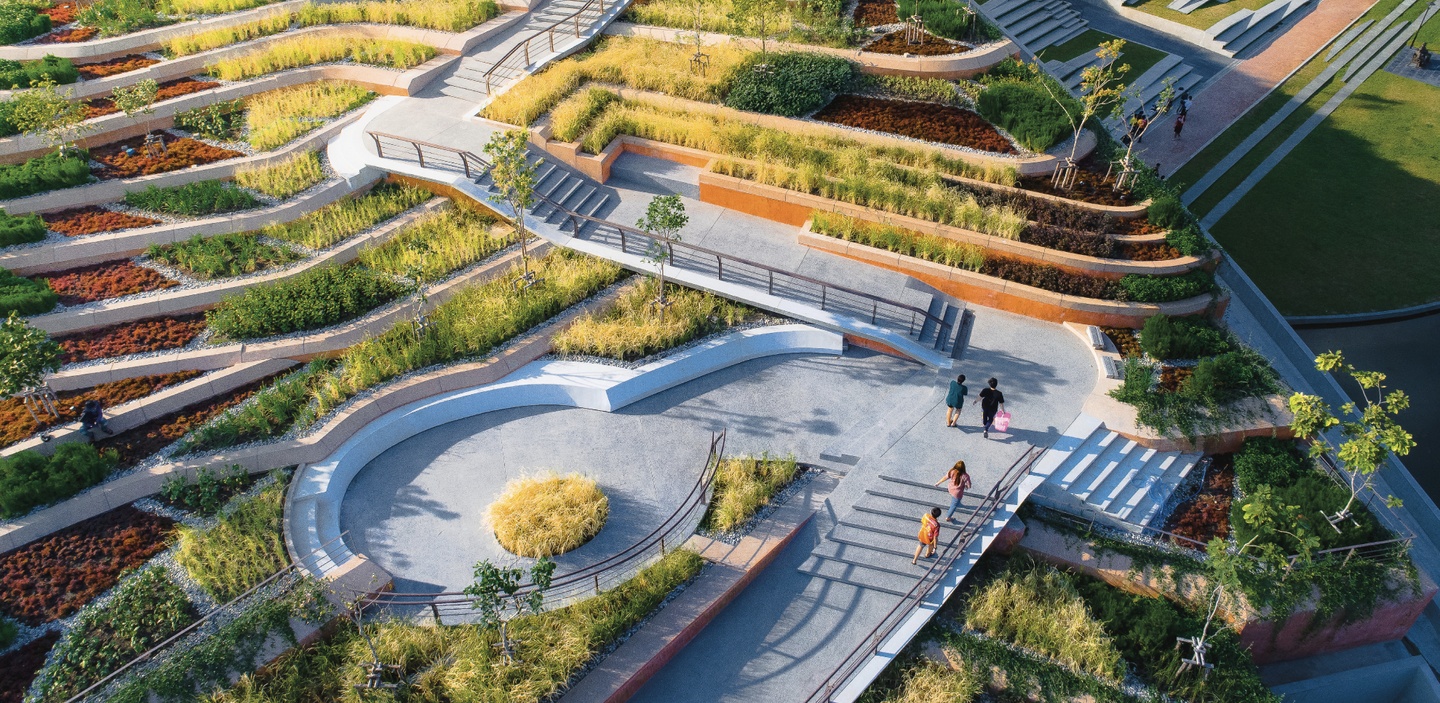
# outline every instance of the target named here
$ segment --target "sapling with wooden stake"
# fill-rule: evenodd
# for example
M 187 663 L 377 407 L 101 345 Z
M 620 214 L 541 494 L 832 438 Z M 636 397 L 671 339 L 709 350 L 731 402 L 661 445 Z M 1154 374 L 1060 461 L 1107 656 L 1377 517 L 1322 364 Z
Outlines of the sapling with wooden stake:
M 513 212 L 512 223 L 521 248 L 522 276 L 516 283 L 517 287 L 527 288 L 538 282 L 529 268 L 528 238 L 529 234 L 524 223 L 524 213 L 535 201 L 535 188 L 537 184 L 537 166 L 528 161 L 528 132 L 522 128 L 494 133 L 483 149 L 492 161 L 490 173 L 496 193 L 489 198 L 494 202 L 508 204 Z
M 654 236 L 646 252 L 646 257 L 658 266 L 659 286 L 656 302 L 662 321 L 667 303 L 665 295 L 665 266 L 673 256 L 673 244 L 682 240 L 680 232 L 688 223 L 688 216 L 685 211 L 684 203 L 678 194 L 655 196 L 648 205 L 646 214 L 638 220 L 637 227 Z
M 61 348 L 45 332 L 30 325 L 14 310 L 0 325 L 0 397 L 21 396 L 27 409 L 39 425 L 44 425 L 41 414 L 59 417 L 55 406 L 55 395 L 45 383 L 45 374 L 59 370 L 61 363 Z
M 1071 151 L 1065 162 L 1057 165 L 1052 181 L 1055 186 L 1067 190 L 1073 188 L 1076 177 L 1080 139 L 1087 122 L 1123 99 L 1126 87 L 1120 80 L 1130 69 L 1128 64 L 1117 64 L 1126 42 L 1122 38 L 1099 44 L 1094 56 L 1100 60 L 1082 69 L 1079 90 L 1078 105 L 1072 103 L 1069 95 L 1055 88 L 1039 63 L 1028 64 L 1036 80 L 1061 108 L 1072 128 Z
M 1351 377 L 1360 388 L 1362 403 L 1347 402 L 1340 406 L 1338 414 L 1322 397 L 1297 392 L 1290 397 L 1288 405 L 1294 416 L 1291 426 L 1296 435 L 1311 440 L 1309 455 L 1317 460 L 1325 454 L 1333 454 L 1344 467 L 1349 479 L 1350 497 L 1345 505 L 1335 513 L 1324 515 L 1331 527 L 1340 533 L 1343 522 L 1353 521 L 1353 509 L 1362 491 L 1373 489 L 1377 471 L 1393 456 L 1407 456 L 1416 444 L 1412 435 L 1397 423 L 1396 417 L 1410 406 L 1410 398 L 1404 391 L 1390 389 L 1386 384 L 1387 374 L 1360 370 L 1345 361 L 1342 352 L 1331 351 L 1319 355 L 1315 362 L 1317 370 L 1327 373 L 1343 373 Z M 1387 496 L 1386 504 L 1397 508 L 1402 502 L 1394 496 Z M 1333 440 L 1338 434 L 1338 445 Z
M 73 101 L 73 89 L 59 91 L 54 81 L 46 78 L 30 89 L 18 92 L 12 100 L 12 122 L 21 133 L 38 135 L 62 154 L 78 139 L 93 128 L 86 120 L 85 107 L 82 101 Z
M 1139 171 L 1133 159 L 1133 152 L 1136 145 L 1156 122 L 1171 110 L 1175 101 L 1175 78 L 1167 77 L 1162 80 L 1162 88 L 1156 96 L 1153 114 L 1139 125 L 1131 123 L 1126 111 L 1132 99 L 1141 101 L 1140 111 L 1144 111 L 1144 103 L 1138 87 L 1133 87 L 1115 103 L 1112 117 L 1127 125 L 1128 142 L 1125 154 L 1120 163 L 1121 172 L 1114 182 L 1114 189 L 1118 191 L 1134 180 Z
M 780 22 L 789 7 L 787 0 L 734 0 L 729 19 L 735 25 L 737 32 L 742 34 L 748 30 L 753 30 L 760 40 L 762 56 L 768 53 L 767 42 L 769 36 Z
M 496 647 L 506 664 L 515 662 L 514 645 L 519 644 L 509 638 L 508 624 L 514 617 L 540 613 L 557 564 L 548 558 L 542 557 L 533 564 L 528 571 L 530 590 L 523 590 L 526 571 L 516 567 L 499 567 L 484 559 L 474 565 L 474 582 L 463 590 L 473 598 L 472 607 L 480 612 L 480 624 L 484 627 L 497 629 L 501 639 Z

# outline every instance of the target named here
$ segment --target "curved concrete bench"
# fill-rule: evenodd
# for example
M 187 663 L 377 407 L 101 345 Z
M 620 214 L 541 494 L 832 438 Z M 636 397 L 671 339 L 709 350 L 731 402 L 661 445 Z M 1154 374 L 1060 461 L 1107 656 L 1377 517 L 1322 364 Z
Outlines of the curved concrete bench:
M 875 74 L 928 77 L 950 79 L 971 77 L 987 70 L 1009 57 L 1019 55 L 1020 49 L 1013 41 L 1006 39 L 976 47 L 968 52 L 938 56 L 911 56 L 771 41 L 765 43 L 771 50 L 821 53 L 846 58 L 859 64 L 863 72 Z M 605 34 L 637 37 L 693 45 L 695 32 L 672 28 L 616 22 L 606 27 Z M 701 40 L 707 45 L 731 42 L 758 51 L 761 43 L 758 39 L 703 31 Z
M 446 393 L 400 406 L 371 421 L 322 461 L 303 467 L 292 480 L 285 512 L 285 537 L 292 558 L 301 559 L 314 576 L 328 574 L 332 564 L 343 564 L 354 556 L 341 538 L 339 519 L 341 503 L 352 480 L 370 461 L 395 444 L 442 424 L 490 412 L 521 407 L 560 406 L 611 412 L 663 391 L 745 361 L 784 354 L 842 354 L 843 336 L 804 325 L 786 325 L 731 333 L 634 370 L 596 363 L 563 361 L 536 362 L 519 370 L 501 383 Z
M 0 46 L 0 59 L 17 60 L 37 60 L 48 54 L 74 60 L 78 63 L 93 63 L 129 54 L 142 53 L 156 49 L 173 39 L 215 30 L 233 27 L 296 12 L 307 4 L 324 4 L 346 0 L 288 0 L 282 2 L 242 11 L 145 30 L 119 36 L 72 43 L 60 43 L 18 46 Z M 462 33 L 443 32 L 435 30 L 418 30 L 442 35 L 427 43 L 449 53 L 465 53 L 475 45 L 497 32 L 503 30 L 528 13 L 512 10 Z
M 321 266 L 342 264 L 355 260 L 362 249 L 379 245 L 422 216 L 439 210 L 447 201 L 440 199 L 432 201 L 388 221 L 368 233 L 352 237 L 316 255 L 289 266 L 257 275 L 230 278 L 201 286 L 175 289 L 129 296 L 28 318 L 30 324 L 53 335 L 63 335 L 155 317 L 184 314 L 208 309 L 218 304 L 225 298 L 242 293 L 245 289 L 286 280 Z
M 200 181 L 231 178 L 238 171 L 269 166 L 285 161 L 295 154 L 318 148 L 363 115 L 365 111 L 355 111 L 274 151 L 160 174 L 124 179 L 105 180 L 0 202 L 0 208 L 11 214 L 37 213 L 102 204 L 122 200 L 127 192 L 142 191 L 150 186 L 167 187 L 183 185 Z
M 381 307 L 355 320 L 299 336 L 286 336 L 276 339 L 226 344 L 190 350 L 183 350 L 109 362 L 62 369 L 48 377 L 48 384 L 57 390 L 75 389 L 135 377 L 189 370 L 207 371 L 247 362 L 280 358 L 303 360 L 334 355 L 367 338 L 381 333 L 414 313 L 414 298 L 406 297 Z M 488 280 L 503 273 L 520 257 L 517 250 L 500 256 L 491 262 L 428 288 L 424 310 L 428 311 L 454 296 L 462 288 L 472 283 Z M 531 246 L 532 253 L 539 256 L 546 248 Z

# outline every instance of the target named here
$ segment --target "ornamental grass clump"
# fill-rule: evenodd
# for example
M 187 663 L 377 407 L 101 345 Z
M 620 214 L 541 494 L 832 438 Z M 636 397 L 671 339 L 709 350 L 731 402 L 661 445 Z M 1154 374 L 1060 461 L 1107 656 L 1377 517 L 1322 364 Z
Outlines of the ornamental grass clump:
M 983 678 L 967 665 L 954 670 L 934 661 L 923 660 L 904 672 L 899 689 L 883 699 L 883 703 L 969 703 L 977 699 L 984 688 Z
M 874 223 L 843 215 L 816 210 L 812 215 L 812 232 L 904 254 L 971 271 L 980 271 L 986 260 L 985 251 L 980 247 L 932 235 L 927 235 L 886 224 Z
M 209 528 L 199 529 L 186 525 L 181 526 L 179 548 L 175 558 L 191 577 L 217 602 L 226 602 L 238 596 L 285 566 L 288 562 L 282 530 L 284 507 L 283 482 L 277 482 L 237 505 Z
M 270 91 L 245 100 L 246 140 L 253 149 L 264 151 L 275 149 L 317 128 L 327 120 L 344 114 L 371 101 L 377 94 L 353 83 L 343 82 L 319 82 Z
M 164 52 L 168 57 L 176 58 L 198 53 L 212 49 L 279 33 L 288 30 L 292 24 L 290 14 L 283 14 L 277 16 L 235 26 L 216 29 L 178 37 L 167 41 L 164 45 Z
M 286 280 L 247 288 L 242 294 L 226 298 L 206 313 L 207 324 L 214 333 L 228 340 L 249 340 L 293 332 L 319 329 L 356 318 L 404 294 L 409 287 L 386 274 L 355 265 L 332 265 L 309 270 Z
M 1015 561 L 1005 572 L 976 591 L 967 603 L 966 626 L 1047 656 L 1066 667 L 1114 682 L 1124 676 L 1124 662 L 1104 624 L 1093 616 L 1069 575 L 1047 565 Z
M 188 240 L 166 245 L 151 245 L 145 253 L 149 258 L 180 270 L 193 277 L 206 280 L 239 276 L 297 260 L 300 256 L 292 250 L 266 243 L 253 233 L 218 234 L 205 239 L 197 234 Z
M 724 459 L 715 474 L 712 499 L 700 526 L 720 533 L 734 530 L 742 526 L 774 497 L 782 489 L 793 480 L 798 472 L 798 465 L 793 455 L 782 457 L 772 457 L 767 453 L 757 457 L 752 456 Z
M 228 81 L 238 81 L 288 69 L 349 59 L 357 63 L 401 70 L 410 69 L 434 57 L 437 52 L 433 47 L 399 40 L 373 39 L 358 35 L 307 35 L 281 41 L 244 56 L 220 61 L 208 67 L 207 72 L 213 77 Z
M 712 294 L 675 285 L 667 285 L 667 304 L 663 316 L 653 303 L 657 298 L 658 281 L 647 278 L 627 291 L 605 313 L 588 315 L 577 320 L 553 339 L 552 348 L 558 353 L 606 357 L 626 361 L 633 361 L 760 317 L 759 311 Z
M 141 191 L 127 192 L 124 199 L 127 206 L 147 211 L 180 215 L 199 216 L 232 212 L 253 208 L 259 205 L 259 201 L 251 193 L 228 182 L 215 180 L 192 183 L 179 186 L 160 188 L 152 185 Z
M 594 479 L 575 473 L 561 475 L 550 474 L 512 479 L 505 486 L 500 496 L 487 509 L 486 520 L 502 547 L 517 555 L 534 558 L 554 556 L 574 550 L 591 540 L 604 526 L 609 514 L 609 501 Z
M 329 3 L 307 3 L 297 11 L 297 21 L 302 26 L 364 22 L 411 26 L 453 32 L 465 31 L 497 16 L 500 9 L 494 0 L 391 0 Z
M 452 206 L 441 211 L 421 217 L 379 246 L 366 248 L 360 252 L 359 259 L 363 265 L 392 274 L 416 279 L 425 283 L 433 282 L 502 250 L 514 240 L 508 225 L 502 226 L 496 217 L 471 207 Z
M 238 185 L 255 190 L 275 198 L 285 199 L 304 191 L 324 180 L 326 174 L 317 151 L 310 151 L 304 153 L 296 154 L 281 162 L 268 166 L 256 168 L 252 167 L 238 170 L 235 175 L 235 181 Z
M 411 186 L 392 184 L 381 184 L 363 195 L 334 203 L 291 222 L 271 225 L 261 231 L 265 235 L 318 250 L 327 248 L 429 200 L 433 195 L 427 190 Z

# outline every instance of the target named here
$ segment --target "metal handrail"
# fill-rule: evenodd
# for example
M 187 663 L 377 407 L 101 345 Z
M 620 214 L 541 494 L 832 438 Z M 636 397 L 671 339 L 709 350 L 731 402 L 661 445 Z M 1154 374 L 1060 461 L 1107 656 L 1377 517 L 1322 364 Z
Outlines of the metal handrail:
M 688 523 L 698 509 L 708 508 L 708 497 L 722 458 L 728 432 L 723 430 L 712 437 L 705 466 L 681 505 L 647 535 L 625 549 L 602 560 L 555 578 L 547 592 L 547 599 L 560 600 L 582 593 L 601 592 L 601 577 L 628 570 L 632 562 L 644 559 L 651 548 L 658 544 L 661 555 L 673 550 L 674 540 L 667 546 L 667 538 Z M 429 593 L 402 593 L 386 592 L 370 595 L 359 604 L 362 609 L 374 606 L 401 606 L 428 607 L 438 622 L 442 606 L 446 615 L 473 611 L 474 598 L 461 590 Z M 523 594 L 535 589 L 527 584 L 518 591 Z
M 591 10 L 593 6 L 598 6 L 598 15 L 603 15 L 605 11 L 605 0 L 586 0 L 588 1 L 573 13 L 557 20 L 548 26 L 537 30 L 533 34 L 511 48 L 484 73 L 487 95 L 493 94 L 492 77 L 510 60 L 523 50 L 524 62 L 519 67 L 531 66 L 530 42 L 538 38 L 543 34 L 548 36 L 550 51 L 555 51 L 555 30 L 564 24 L 573 22 L 576 39 L 582 36 L 580 16 Z
M 820 308 L 824 311 L 832 291 L 862 299 L 871 305 L 871 323 L 877 325 L 881 309 L 896 310 L 909 315 L 909 334 L 914 334 L 918 323 L 923 327 L 925 321 L 935 324 L 939 338 L 947 338 L 953 326 L 940 316 L 921 308 L 875 295 L 698 246 L 675 241 L 631 227 L 574 211 L 543 194 L 535 192 L 534 197 L 568 219 L 573 236 L 578 238 L 582 220 L 615 229 L 621 234 L 621 251 L 626 251 L 628 235 L 641 236 L 670 248 L 690 252 L 702 257 L 715 259 L 717 280 L 723 280 L 726 265 L 751 267 L 765 272 L 768 282 L 768 291 L 773 294 L 776 277 L 820 287 Z M 382 139 L 397 140 L 413 147 L 420 166 L 426 167 L 425 150 L 430 149 L 457 155 L 459 162 L 438 160 L 432 155 L 430 167 L 454 169 L 458 166 L 471 179 L 478 177 L 476 170 L 484 171 L 491 167 L 488 161 L 465 150 L 387 133 L 367 132 L 375 142 L 378 156 L 384 157 Z
M 878 624 L 847 655 L 839 666 L 803 700 L 807 703 L 818 703 L 829 699 L 861 666 L 867 657 L 863 653 L 876 651 L 913 610 L 922 603 L 979 535 L 981 528 L 993 518 L 1020 480 L 1026 476 L 1044 451 L 1032 445 L 1011 465 L 991 489 L 982 502 L 950 540 L 943 563 L 938 559 L 930 565 L 914 586 L 883 616 Z

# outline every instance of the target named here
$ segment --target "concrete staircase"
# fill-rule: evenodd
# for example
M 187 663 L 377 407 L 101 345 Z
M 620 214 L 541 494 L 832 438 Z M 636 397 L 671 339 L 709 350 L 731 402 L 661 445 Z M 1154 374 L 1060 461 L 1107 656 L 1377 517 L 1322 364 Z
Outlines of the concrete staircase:
M 1033 53 L 1049 46 L 1062 43 L 1084 32 L 1089 25 L 1066 0 L 992 0 L 976 7 L 1015 41 Z
M 561 206 L 564 210 L 558 209 L 549 202 L 541 201 L 530 209 L 531 215 L 551 224 L 560 225 L 567 222 L 568 211 L 599 218 L 613 199 L 598 183 L 577 173 L 550 159 L 536 154 L 531 150 L 526 161 L 537 167 L 536 193 Z M 494 195 L 494 185 L 488 170 L 474 180 L 490 193 Z M 586 222 L 586 227 L 593 226 Z
M 1235 56 L 1256 42 L 1265 34 L 1279 27 L 1286 19 L 1313 0 L 1275 0 L 1257 10 L 1241 10 L 1218 22 L 1204 32 L 1215 42 L 1215 50 L 1229 56 Z
M 916 585 L 934 560 L 923 558 L 911 565 L 921 514 L 934 507 L 947 508 L 950 498 L 945 488 L 881 474 L 878 487 L 866 491 L 799 568 L 800 572 L 823 579 L 896 596 L 904 596 Z M 967 493 L 968 508 L 957 512 L 955 525 L 942 520 L 939 544 L 943 547 L 955 534 L 984 496 L 977 493 Z M 935 559 L 942 559 L 947 555 L 938 550 Z
M 1135 533 L 1147 528 L 1159 528 L 1172 494 L 1200 461 L 1200 455 L 1158 451 L 1140 446 L 1135 442 L 1105 428 L 1099 419 L 1083 415 L 1065 431 L 1064 438 L 1046 455 L 1036 473 L 1046 473 L 1047 479 L 1034 493 L 1035 500 L 1045 505 Z
M 625 9 L 629 0 L 607 0 L 602 11 L 595 7 L 581 15 L 578 22 L 561 22 L 585 8 L 586 0 L 553 0 L 533 11 L 523 26 L 511 35 L 513 39 L 473 56 L 463 57 L 456 68 L 445 77 L 439 93 L 471 102 L 482 103 L 528 74 L 585 46 Z M 520 46 L 530 37 L 528 57 L 523 47 L 506 60 L 506 56 L 512 47 Z M 498 61 L 501 65 L 492 72 Z

